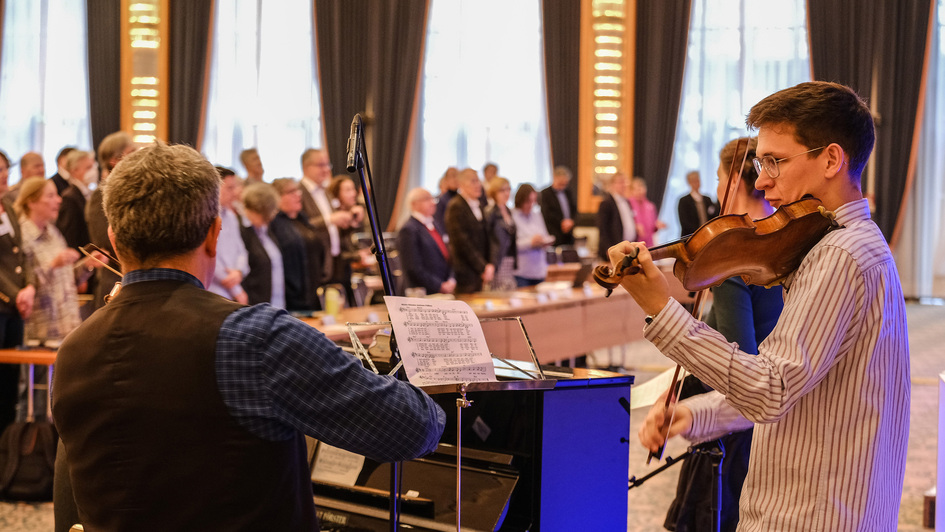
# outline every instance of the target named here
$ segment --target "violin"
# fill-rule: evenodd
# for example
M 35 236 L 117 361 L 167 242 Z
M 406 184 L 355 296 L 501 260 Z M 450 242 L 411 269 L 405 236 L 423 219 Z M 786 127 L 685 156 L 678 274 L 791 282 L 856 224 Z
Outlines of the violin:
M 692 234 L 674 242 L 649 248 L 653 260 L 675 257 L 674 274 L 687 290 L 695 292 L 719 285 L 726 279 L 739 275 L 746 283 L 769 287 L 780 283 L 799 266 L 804 257 L 820 239 L 830 231 L 838 227 L 834 213 L 825 209 L 819 199 L 807 196 L 799 200 L 779 207 L 771 216 L 758 220 L 751 220 L 747 214 L 725 214 L 706 222 Z M 608 296 L 620 283 L 624 276 L 638 273 L 641 269 L 636 260 L 637 254 L 635 249 L 632 254 L 626 255 L 615 269 L 605 265 L 598 266 L 593 273 L 596 282 L 608 290 Z

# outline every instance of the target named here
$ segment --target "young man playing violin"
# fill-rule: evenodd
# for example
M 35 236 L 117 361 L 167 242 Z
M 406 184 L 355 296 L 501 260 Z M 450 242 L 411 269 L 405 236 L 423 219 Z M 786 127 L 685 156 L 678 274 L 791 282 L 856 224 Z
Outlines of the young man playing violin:
M 860 177 L 875 141 L 871 111 L 851 89 L 834 83 L 810 82 L 780 91 L 755 104 L 747 118 L 748 127 L 758 130 L 756 187 L 775 208 L 811 194 L 835 215 L 840 227 L 821 239 L 784 283 L 784 308 L 778 323 L 753 357 L 715 331 L 692 317 L 670 296 L 667 283 L 643 244 L 623 242 L 608 250 L 614 265 L 637 247 L 642 273 L 624 277 L 621 283 L 648 315 L 645 337 L 664 353 L 716 390 L 702 400 L 674 409 L 652 409 L 640 431 L 641 442 L 654 453 L 669 434 L 698 439 L 755 425 L 749 470 L 740 501 L 739 530 L 780 531 L 896 530 L 903 482 L 909 424 L 910 378 L 905 307 L 897 270 L 882 234 L 871 220 L 867 201 L 861 196 Z

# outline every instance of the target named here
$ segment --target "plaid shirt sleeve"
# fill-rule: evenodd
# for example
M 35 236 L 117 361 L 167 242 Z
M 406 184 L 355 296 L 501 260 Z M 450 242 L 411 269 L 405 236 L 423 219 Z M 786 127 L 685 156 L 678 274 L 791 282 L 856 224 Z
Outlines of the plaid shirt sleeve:
M 343 448 L 379 461 L 395 461 L 411 459 L 431 452 L 436 446 L 445 426 L 445 413 L 427 394 L 410 384 L 388 376 L 379 376 L 363 368 L 356 358 L 346 353 L 317 330 L 288 315 L 285 311 L 263 304 L 240 309 L 228 316 L 222 326 L 217 340 L 216 369 L 218 386 L 229 411 L 240 424 L 256 435 L 269 440 L 281 440 L 289 437 L 297 430 L 331 445 Z

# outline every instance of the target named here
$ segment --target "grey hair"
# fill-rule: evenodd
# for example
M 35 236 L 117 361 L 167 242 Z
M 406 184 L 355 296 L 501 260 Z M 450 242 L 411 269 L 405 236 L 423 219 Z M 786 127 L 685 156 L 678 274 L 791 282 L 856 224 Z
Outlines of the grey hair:
M 95 154 L 91 152 L 76 149 L 72 149 L 65 157 L 65 162 L 64 167 L 71 172 L 76 163 L 82 159 L 89 158 L 94 159 Z M 82 180 L 83 176 L 71 176 L 79 180 Z
M 553 171 L 553 175 L 566 175 L 570 181 L 572 177 L 572 172 L 568 167 L 561 165 L 555 167 Z
M 242 201 L 245 209 L 261 215 L 267 222 L 272 220 L 278 211 L 278 206 L 280 198 L 275 188 L 271 185 L 267 183 L 253 183 L 245 187 L 242 196 Z
M 118 252 L 132 257 L 142 264 L 147 265 L 185 254 L 195 249 L 204 242 L 219 213 L 219 193 L 220 177 L 215 167 L 193 148 L 182 145 L 167 145 L 160 142 L 128 155 L 118 164 L 103 186 L 104 207 L 109 224 L 114 233 Z
M 132 138 L 129 134 L 122 131 L 118 131 L 110 134 L 105 137 L 99 145 L 97 154 L 99 166 L 105 170 L 111 171 L 113 167 L 111 163 L 112 159 L 119 158 L 128 147 L 133 146 L 133 142 Z
M 419 202 L 421 199 L 425 199 L 428 194 L 432 197 L 432 194 L 423 187 L 417 187 L 409 191 L 407 195 L 407 203 L 410 207 L 412 211 L 415 204 Z

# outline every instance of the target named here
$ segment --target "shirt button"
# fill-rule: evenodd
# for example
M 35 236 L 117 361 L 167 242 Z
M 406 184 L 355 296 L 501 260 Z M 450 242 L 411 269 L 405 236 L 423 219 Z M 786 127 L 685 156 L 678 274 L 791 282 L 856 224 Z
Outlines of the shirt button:
M 12 251 L 14 254 L 19 253 L 19 248 L 16 246 L 15 245 L 12 249 Z
M 21 266 L 17 266 L 14 271 L 15 271 L 16 274 L 18 274 L 22 273 L 22 268 Z

